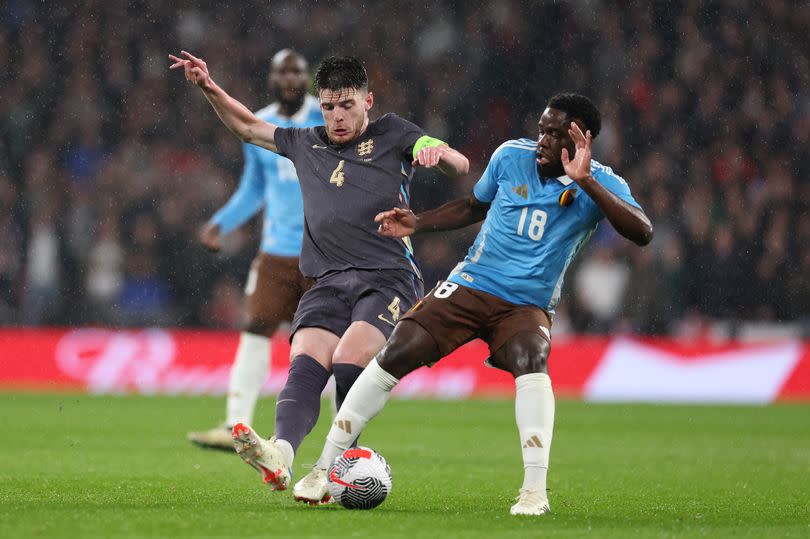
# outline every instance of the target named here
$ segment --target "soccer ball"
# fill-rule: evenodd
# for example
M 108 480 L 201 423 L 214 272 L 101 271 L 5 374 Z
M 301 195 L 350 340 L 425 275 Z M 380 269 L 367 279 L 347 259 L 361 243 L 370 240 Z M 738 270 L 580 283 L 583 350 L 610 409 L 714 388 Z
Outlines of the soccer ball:
M 358 446 L 347 450 L 337 457 L 328 470 L 328 488 L 329 492 L 336 502 L 349 509 L 371 509 L 381 504 L 390 492 L 392 487 L 392 477 L 391 470 L 385 459 L 378 453 L 370 448 Z

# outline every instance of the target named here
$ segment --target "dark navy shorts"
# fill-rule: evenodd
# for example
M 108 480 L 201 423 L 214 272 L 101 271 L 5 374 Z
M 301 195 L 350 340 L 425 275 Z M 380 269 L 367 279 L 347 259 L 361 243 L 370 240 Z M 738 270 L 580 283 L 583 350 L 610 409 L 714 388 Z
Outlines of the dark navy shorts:
M 325 329 L 341 337 L 353 322 L 364 321 L 379 329 L 387 339 L 390 335 L 399 319 L 421 298 L 424 289 L 422 281 L 410 271 L 397 269 L 370 270 L 351 269 L 329 273 L 317 279 L 314 284 L 301 298 L 291 326 L 290 339 L 299 328 L 314 327 Z

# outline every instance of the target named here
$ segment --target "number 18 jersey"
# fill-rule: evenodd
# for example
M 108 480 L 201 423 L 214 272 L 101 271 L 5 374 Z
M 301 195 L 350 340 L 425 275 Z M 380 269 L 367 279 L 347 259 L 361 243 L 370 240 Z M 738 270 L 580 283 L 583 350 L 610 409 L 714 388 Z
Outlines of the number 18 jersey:
M 481 229 L 464 260 L 453 269 L 447 280 L 460 285 L 490 293 L 515 304 L 539 306 L 552 315 L 559 300 L 565 273 L 572 260 L 587 241 L 604 215 L 594 201 L 571 179 L 566 176 L 548 178 L 539 176 L 536 160 L 536 141 L 524 138 L 505 142 L 493 154 L 485 171 L 472 192 L 479 201 L 492 204 Z M 609 168 L 591 160 L 591 175 L 603 186 L 629 204 L 638 207 L 626 182 Z

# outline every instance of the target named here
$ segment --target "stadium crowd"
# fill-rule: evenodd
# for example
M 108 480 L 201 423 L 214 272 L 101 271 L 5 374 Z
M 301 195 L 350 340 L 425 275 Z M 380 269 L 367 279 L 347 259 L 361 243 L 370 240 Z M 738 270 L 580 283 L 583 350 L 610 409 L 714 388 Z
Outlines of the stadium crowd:
M 634 249 L 604 224 L 566 277 L 571 282 L 555 323 L 557 331 L 682 334 L 713 320 L 789 321 L 807 328 L 810 318 L 810 108 L 810 3 L 785 0 L 634 2 L 603 0 L 524 2 L 514 0 L 417 2 L 410 0 L 315 2 L 306 8 L 296 1 L 183 2 L 86 0 L 77 4 L 9 0 L 0 6 L 0 182 L 0 320 L 2 324 L 237 327 L 247 266 L 258 248 L 258 220 L 232 234 L 220 255 L 209 254 L 197 241 L 198 228 L 236 189 L 242 161 L 241 148 L 193 87 L 169 72 L 166 54 L 184 48 L 206 59 L 214 78 L 233 95 L 256 110 L 270 101 L 264 83 L 272 53 L 283 47 L 296 48 L 315 64 L 330 53 L 354 54 L 366 62 L 376 100 L 374 113 L 394 111 L 450 143 L 471 158 L 472 174 L 458 183 L 420 172 L 412 187 L 414 209 L 425 209 L 468 193 L 495 148 L 506 139 L 537 136 L 536 122 L 549 96 L 565 89 L 592 96 L 603 112 L 603 129 L 595 144 L 595 158 L 624 176 L 655 225 L 656 236 L 649 248 Z M 462 258 L 473 231 L 417 237 L 415 243 L 429 288 Z

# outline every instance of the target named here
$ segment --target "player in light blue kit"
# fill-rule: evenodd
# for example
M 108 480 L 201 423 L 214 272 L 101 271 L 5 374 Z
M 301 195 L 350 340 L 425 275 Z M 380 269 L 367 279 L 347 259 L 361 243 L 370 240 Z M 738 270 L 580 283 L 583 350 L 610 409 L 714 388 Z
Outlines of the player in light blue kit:
M 291 321 L 301 296 L 311 283 L 303 276 L 298 268 L 304 227 L 303 202 L 296 172 L 292 162 L 278 154 L 251 144 L 243 144 L 245 163 L 238 190 L 201 230 L 201 242 L 212 251 L 219 250 L 222 237 L 243 224 L 263 208 L 264 212 L 262 241 L 259 253 L 252 263 L 245 289 L 244 323 L 230 378 L 224 425 L 205 431 L 188 433 L 189 440 L 201 446 L 233 451 L 232 428 L 237 422 L 252 424 L 255 406 L 261 387 L 268 376 L 271 363 L 270 338 L 282 321 Z M 318 100 L 306 93 L 309 83 L 307 62 L 301 55 L 285 48 L 273 57 L 268 82 L 275 102 L 255 113 L 258 117 L 280 126 L 301 128 L 322 125 L 323 121 Z
M 369 420 L 381 410 L 399 379 L 421 366 L 432 364 L 475 337 L 487 341 L 491 354 L 488 364 L 513 374 L 516 385 L 516 416 L 524 465 L 524 480 L 516 503 L 509 512 L 514 515 L 542 515 L 550 510 L 545 487 L 554 418 L 554 398 L 547 369 L 551 321 L 561 290 L 566 269 L 604 216 L 621 235 L 643 246 L 652 240 L 652 226 L 623 179 L 591 158 L 591 140 L 601 129 L 600 113 L 588 98 L 575 94 L 558 94 L 550 100 L 539 122 L 539 140 L 522 139 L 505 142 L 496 150 L 470 198 L 458 200 L 417 216 L 398 208 L 377 215 L 382 235 L 402 237 L 416 232 L 455 229 L 486 219 L 465 260 L 400 320 L 384 348 L 362 373 L 343 402 L 316 467 L 324 470 L 358 437 Z

